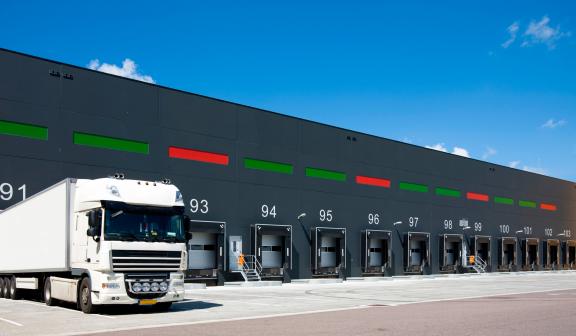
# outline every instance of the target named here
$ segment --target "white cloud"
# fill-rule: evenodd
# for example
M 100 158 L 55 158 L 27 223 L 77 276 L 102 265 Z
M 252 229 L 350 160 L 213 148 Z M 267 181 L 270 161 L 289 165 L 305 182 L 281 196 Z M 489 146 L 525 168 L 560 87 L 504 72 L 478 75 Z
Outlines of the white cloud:
M 465 149 L 460 147 L 455 146 L 451 152 L 451 154 L 453 154 L 465 157 L 470 157 L 469 151 Z M 424 146 L 427 148 L 439 151 L 448 153 L 448 149 L 446 148 L 444 143 L 439 143 L 437 144 Z
M 541 167 L 533 167 L 524 165 L 522 169 L 525 171 L 539 174 L 544 175 L 548 172 L 543 168 Z
M 543 128 L 552 129 L 559 127 L 560 127 L 566 124 L 566 121 L 564 120 L 560 120 L 550 119 L 540 126 Z
M 447 152 L 447 148 L 445 146 L 444 148 L 444 143 L 439 143 L 431 146 L 427 145 L 426 148 L 427 148 L 443 152 Z
M 516 40 L 518 31 L 520 27 L 518 22 L 514 22 L 507 28 L 507 32 L 510 34 L 509 39 L 505 41 L 502 45 L 503 48 L 507 48 Z
M 488 147 L 487 147 L 485 152 L 483 153 L 482 158 L 484 160 L 486 160 L 492 156 L 496 155 L 497 153 L 497 152 L 494 148 Z
M 512 23 L 507 29 L 509 37 L 505 42 L 501 44 L 502 48 L 507 48 L 514 44 L 516 40 L 521 40 L 521 47 L 528 47 L 541 44 L 548 46 L 549 49 L 554 49 L 558 40 L 566 37 L 570 37 L 572 34 L 571 32 L 561 31 L 560 26 L 553 27 L 549 26 L 550 20 L 549 16 L 544 16 L 540 21 L 531 20 L 520 39 L 518 35 L 521 28 L 519 22 Z
M 115 75 L 138 80 L 150 83 L 155 83 L 154 79 L 150 76 L 139 73 L 137 64 L 133 60 L 126 58 L 122 63 L 122 68 L 114 64 L 102 63 L 97 59 L 91 60 L 87 66 L 90 69 L 99 71 Z
M 539 174 L 543 175 L 547 175 L 547 170 L 541 167 L 537 167 L 529 166 L 526 165 L 520 166 L 521 161 L 517 160 L 518 161 L 513 161 L 509 163 L 509 167 L 514 168 L 520 169 L 525 171 Z
M 465 149 L 460 147 L 454 147 L 452 153 L 453 154 L 469 158 L 470 156 L 469 151 Z
M 550 20 L 548 16 L 544 16 L 539 22 L 531 21 L 527 29 L 524 34 L 524 40 L 522 44 L 523 47 L 529 46 L 537 44 L 545 44 L 551 49 L 555 48 L 557 41 L 562 38 L 571 36 L 571 32 L 561 32 L 559 25 L 555 28 L 549 26 Z

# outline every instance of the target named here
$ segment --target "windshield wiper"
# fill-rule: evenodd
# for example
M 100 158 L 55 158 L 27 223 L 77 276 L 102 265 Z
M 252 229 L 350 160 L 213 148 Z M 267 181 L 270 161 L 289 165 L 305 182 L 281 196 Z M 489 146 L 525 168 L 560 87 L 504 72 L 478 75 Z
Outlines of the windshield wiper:
M 124 232 L 120 233 L 108 233 L 107 236 L 112 236 L 116 237 L 122 241 L 136 241 L 137 239 L 136 235 L 130 232 Z
M 163 242 L 167 242 L 174 243 L 178 242 L 177 238 L 175 237 L 163 237 L 162 240 Z

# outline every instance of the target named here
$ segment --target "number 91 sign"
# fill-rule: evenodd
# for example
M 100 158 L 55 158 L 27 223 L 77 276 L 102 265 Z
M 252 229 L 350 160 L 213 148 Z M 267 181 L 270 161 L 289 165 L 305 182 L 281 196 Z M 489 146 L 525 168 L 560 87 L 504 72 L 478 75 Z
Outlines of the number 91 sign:
M 5 182 L 0 184 L 0 200 L 5 201 L 10 201 L 14 200 L 19 201 L 26 199 L 26 185 L 24 184 L 20 186 L 16 189 L 13 185 L 7 182 Z

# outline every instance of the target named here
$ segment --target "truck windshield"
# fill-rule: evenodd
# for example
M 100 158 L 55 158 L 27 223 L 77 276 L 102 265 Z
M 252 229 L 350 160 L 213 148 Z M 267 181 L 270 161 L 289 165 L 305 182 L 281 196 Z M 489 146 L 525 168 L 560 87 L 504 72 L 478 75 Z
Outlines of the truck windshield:
M 146 208 L 141 211 L 131 209 L 107 209 L 105 217 L 105 221 L 104 236 L 105 240 L 138 241 L 161 242 L 185 242 L 183 223 L 182 215 L 177 213 L 146 211 Z

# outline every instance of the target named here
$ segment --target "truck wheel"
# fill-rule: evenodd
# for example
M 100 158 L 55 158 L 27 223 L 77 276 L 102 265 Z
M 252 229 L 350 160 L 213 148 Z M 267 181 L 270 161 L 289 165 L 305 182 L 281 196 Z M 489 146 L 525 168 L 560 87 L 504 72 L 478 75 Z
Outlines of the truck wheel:
M 55 305 L 55 301 L 52 296 L 51 293 L 51 288 L 50 277 L 47 277 L 45 280 L 44 284 L 43 293 L 43 299 L 46 305 L 49 306 L 53 306 Z
M 20 299 L 20 292 L 18 288 L 16 286 L 16 277 L 12 277 L 10 282 L 9 289 L 9 298 L 13 300 L 17 300 Z
M 4 290 L 3 292 L 4 284 L 4 278 L 2 277 L 0 277 L 0 298 L 3 298 L 3 294 Z
M 0 297 L 5 298 L 9 298 L 8 292 L 9 286 L 10 281 L 8 277 L 4 277 L 2 280 L 2 292 L 0 296 Z
M 82 279 L 79 289 L 78 298 L 79 301 L 78 304 L 82 312 L 87 314 L 91 314 L 96 311 L 95 307 L 92 303 L 91 298 L 91 291 L 90 278 L 86 277 Z

